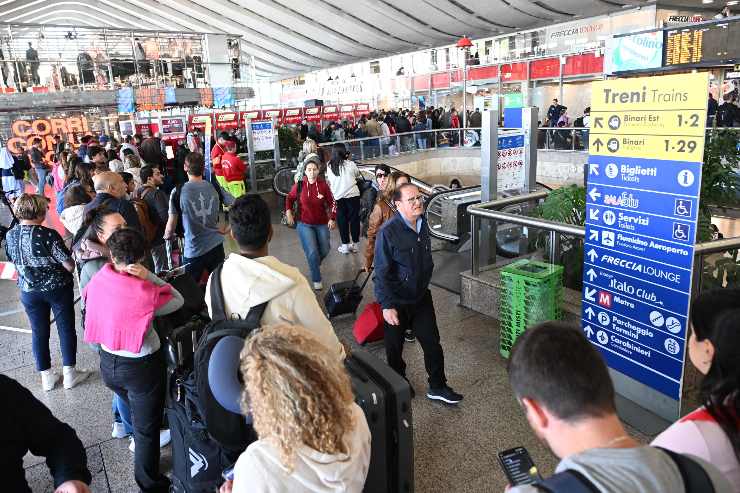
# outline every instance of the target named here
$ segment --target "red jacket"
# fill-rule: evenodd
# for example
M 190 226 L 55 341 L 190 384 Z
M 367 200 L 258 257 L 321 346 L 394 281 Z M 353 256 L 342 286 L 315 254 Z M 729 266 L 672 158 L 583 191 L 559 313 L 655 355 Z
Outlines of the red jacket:
M 334 220 L 336 216 L 336 204 L 328 184 L 325 180 L 319 178 L 314 184 L 309 184 L 308 180 L 305 176 L 302 182 L 300 199 L 299 204 L 299 221 L 306 224 L 315 225 L 324 225 L 328 223 L 329 219 Z M 297 197 L 297 184 L 294 184 L 286 199 L 286 210 L 290 210 Z
M 225 153 L 223 148 L 220 144 L 216 143 L 211 150 L 211 161 L 213 172 L 218 176 L 223 176 L 222 165 L 222 158 Z
M 237 155 L 228 151 L 222 155 L 220 164 L 222 176 L 229 182 L 236 181 L 242 181 L 245 179 L 248 167 L 245 164 Z

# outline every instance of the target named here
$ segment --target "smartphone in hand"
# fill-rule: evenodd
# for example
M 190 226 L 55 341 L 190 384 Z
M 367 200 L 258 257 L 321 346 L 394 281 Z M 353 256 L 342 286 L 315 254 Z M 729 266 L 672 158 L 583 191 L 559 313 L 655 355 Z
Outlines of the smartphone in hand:
M 531 484 L 542 479 L 527 450 L 523 447 L 516 447 L 498 453 L 499 462 L 503 470 L 506 475 L 510 485 L 515 486 L 526 484 Z

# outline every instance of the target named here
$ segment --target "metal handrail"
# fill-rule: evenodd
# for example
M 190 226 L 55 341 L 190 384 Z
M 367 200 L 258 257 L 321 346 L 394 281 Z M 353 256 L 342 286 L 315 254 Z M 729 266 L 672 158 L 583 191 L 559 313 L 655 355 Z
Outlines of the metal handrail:
M 550 232 L 550 259 L 556 259 L 559 248 L 559 234 L 581 238 L 585 238 L 585 227 L 538 218 L 508 213 L 498 210 L 507 206 L 546 198 L 550 192 L 545 190 L 522 195 L 508 197 L 484 203 L 467 206 L 467 210 L 471 217 L 471 271 L 474 276 L 480 274 L 479 247 L 479 228 L 481 219 L 486 219 L 542 229 Z M 740 236 L 728 238 L 694 244 L 694 261 L 700 260 L 706 255 L 732 250 L 740 249 Z M 700 289 L 700 275 L 698 275 L 699 281 L 696 290 Z
M 426 134 L 434 132 L 468 131 L 469 130 L 481 130 L 483 127 L 467 127 L 463 128 L 458 128 L 432 129 L 390 134 L 387 136 L 381 135 L 377 136 L 348 139 L 337 141 L 318 143 L 318 147 L 330 146 L 339 143 L 349 144 L 353 143 L 386 138 L 389 139 L 399 136 L 407 136 L 419 134 Z M 511 129 L 499 128 L 499 130 L 520 130 L 518 129 Z

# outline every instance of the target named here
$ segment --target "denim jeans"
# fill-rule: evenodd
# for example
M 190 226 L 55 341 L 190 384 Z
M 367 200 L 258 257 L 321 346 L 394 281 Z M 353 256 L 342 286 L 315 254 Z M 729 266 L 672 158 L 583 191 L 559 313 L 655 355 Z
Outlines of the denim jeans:
M 417 148 L 420 149 L 426 149 L 427 145 L 427 139 L 425 138 L 417 137 L 416 142 L 417 140 Z
M 310 270 L 312 282 L 321 282 L 321 278 L 320 265 L 324 258 L 328 255 L 330 247 L 330 238 L 328 226 L 324 224 L 320 225 L 315 225 L 298 222 L 297 229 L 301 242 Z
M 117 394 L 113 393 L 112 404 L 112 410 L 114 417 L 114 421 L 123 424 L 125 432 L 129 435 L 133 435 L 133 429 L 130 410 L 127 404 Z
M 48 172 L 46 168 L 35 168 L 36 173 L 38 177 L 37 193 L 43 197 L 46 184 L 46 176 Z
M 130 409 L 135 444 L 134 461 L 134 475 L 136 483 L 142 492 L 167 493 L 170 482 L 159 470 L 160 455 L 159 436 L 165 397 L 165 368 L 164 355 L 162 349 L 150 355 L 139 358 L 116 356 L 101 349 L 100 369 L 103 381 Z
M 77 339 L 75 328 L 74 296 L 73 285 L 69 284 L 51 291 L 21 291 L 20 298 L 30 322 L 32 333 L 32 349 L 38 371 L 51 369 L 51 363 L 49 343 L 50 335 L 50 316 L 53 311 L 59 336 L 63 362 L 63 366 L 75 366 L 76 362 Z
M 183 257 L 183 265 L 187 264 L 186 271 L 200 284 L 205 287 L 209 276 L 225 259 L 225 254 L 223 244 L 220 244 L 203 255 L 196 257 Z

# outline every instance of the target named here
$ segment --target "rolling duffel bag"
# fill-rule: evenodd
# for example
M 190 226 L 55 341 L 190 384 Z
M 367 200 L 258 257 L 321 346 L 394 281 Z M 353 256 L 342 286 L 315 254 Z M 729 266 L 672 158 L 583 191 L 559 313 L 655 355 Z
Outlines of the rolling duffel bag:
M 353 333 L 356 340 L 359 344 L 363 345 L 367 343 L 382 340 L 384 337 L 384 322 L 381 305 L 375 301 L 366 305 L 362 312 L 358 317 L 353 326 Z
M 396 493 L 413 491 L 414 468 L 413 453 L 413 428 L 410 387 L 407 381 L 378 358 L 363 350 L 355 350 L 345 359 L 345 366 L 349 374 L 356 402 L 364 411 L 371 434 L 371 455 L 368 475 L 363 491 Z
M 324 301 L 329 318 L 350 313 L 355 313 L 363 297 L 362 292 L 370 277 L 371 272 L 368 272 L 367 276 L 361 286 L 356 283 L 363 272 L 361 269 L 353 280 L 332 284 L 325 296 Z

